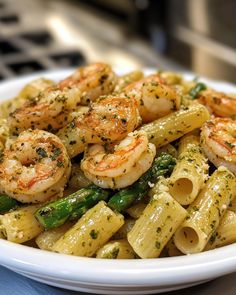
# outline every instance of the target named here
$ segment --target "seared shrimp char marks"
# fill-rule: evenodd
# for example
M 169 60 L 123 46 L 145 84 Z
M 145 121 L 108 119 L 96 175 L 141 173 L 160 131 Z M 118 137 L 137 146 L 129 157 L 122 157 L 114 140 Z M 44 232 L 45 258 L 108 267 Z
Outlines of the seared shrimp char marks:
M 104 146 L 100 145 L 94 145 L 88 148 L 88 150 L 81 164 L 81 168 L 84 172 L 87 178 L 100 187 L 116 189 L 126 187 L 134 183 L 144 173 L 150 168 L 156 153 L 156 150 L 154 145 L 148 142 L 147 134 L 142 131 L 136 131 L 131 133 L 117 145 L 114 148 L 114 153 L 106 153 Z
M 124 89 L 124 94 L 129 97 L 134 97 L 137 101 L 140 114 L 144 123 L 150 122 L 154 120 L 164 116 L 170 113 L 179 109 L 180 105 L 180 97 L 177 93 L 171 86 L 166 84 L 163 79 L 161 79 L 159 75 L 151 75 L 129 85 Z
M 107 94 L 114 90 L 116 80 L 116 76 L 109 65 L 100 63 L 96 64 L 93 64 L 89 66 L 80 68 L 72 75 L 54 86 L 48 88 L 43 91 L 29 103 L 10 114 L 9 121 L 10 126 L 13 131 L 18 134 L 21 130 L 32 129 L 56 130 L 63 127 L 68 123 L 69 113 L 76 110 L 76 107 L 80 104 L 87 104 L 91 101 L 96 100 L 101 95 Z
M 232 119 L 228 118 L 214 118 L 203 125 L 201 133 L 201 141 L 204 151 L 209 159 L 214 165 L 218 167 L 222 165 L 226 167 L 231 171 L 236 174 L 236 121 Z
M 70 174 L 71 164 L 65 148 L 58 137 L 45 131 L 39 130 L 29 130 L 21 133 L 17 139 L 4 151 L 2 162 L 0 164 L 0 186 L 6 194 L 24 203 L 38 203 L 46 201 L 56 194 L 62 192 Z
M 67 126 L 59 131 L 58 135 L 67 148 L 70 158 L 84 151 L 86 144 L 93 143 L 103 144 L 115 141 L 119 141 L 126 137 L 128 133 L 129 133 L 136 129 L 141 122 L 136 99 L 110 95 L 108 96 L 99 98 L 98 101 L 92 104 L 90 109 L 83 117 L 79 117 Z
M 230 117 L 234 119 L 236 119 L 236 98 L 232 97 L 229 96 L 222 92 L 218 92 L 211 90 L 205 90 L 207 91 L 202 91 L 199 97 L 198 102 L 206 106 L 210 111 L 213 115 L 221 117 Z

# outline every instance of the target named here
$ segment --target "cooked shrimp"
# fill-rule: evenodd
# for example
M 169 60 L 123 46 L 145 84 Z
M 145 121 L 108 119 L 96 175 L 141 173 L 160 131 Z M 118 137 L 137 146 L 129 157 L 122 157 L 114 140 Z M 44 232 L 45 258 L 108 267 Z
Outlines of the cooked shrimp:
M 201 133 L 201 143 L 205 153 L 209 159 L 214 165 L 218 167 L 222 165 L 226 167 L 231 171 L 236 174 L 236 121 L 232 119 L 228 118 L 215 118 L 209 121 L 208 121 L 203 125 Z
M 111 96 L 102 97 L 96 102 L 92 104 L 90 110 L 82 117 L 80 116 L 58 132 L 58 136 L 62 141 L 66 147 L 70 157 L 73 157 L 84 151 L 86 144 L 93 143 L 102 144 L 121 140 L 127 136 L 127 134 L 136 129 L 140 123 L 141 123 L 136 100 L 132 98 L 128 98 L 109 95 Z
M 46 201 L 56 194 L 63 191 L 65 185 L 69 177 L 71 166 L 70 161 L 65 148 L 57 136 L 42 130 L 28 130 L 21 133 L 17 139 L 8 147 L 5 149 L 0 166 L 0 186 L 3 192 L 23 203 L 38 203 Z
M 78 68 L 78 70 L 72 75 L 58 84 L 58 88 L 61 90 L 68 89 L 75 87 L 79 90 L 80 102 L 83 105 L 88 105 L 91 101 L 95 101 L 99 96 L 104 95 L 111 93 L 114 89 L 116 84 L 117 78 L 116 74 L 112 70 L 110 65 L 103 63 L 96 63 L 88 66 Z
M 199 97 L 198 102 L 206 106 L 213 115 L 221 117 L 227 117 L 236 118 L 236 98 L 229 96 L 222 92 L 218 92 L 211 90 L 206 90 L 201 92 Z
M 136 131 L 131 133 L 117 145 L 114 148 L 114 153 L 106 154 L 104 146 L 100 145 L 94 145 L 89 148 L 87 153 L 81 163 L 81 168 L 84 172 L 86 177 L 99 186 L 105 188 L 110 188 L 114 189 L 123 188 L 132 184 L 144 173 L 150 168 L 156 153 L 156 150 L 154 145 L 148 142 L 147 134 L 142 131 Z
M 87 104 L 91 101 L 96 100 L 101 95 L 107 94 L 114 90 L 116 80 L 116 76 L 109 65 L 101 63 L 97 63 L 89 66 L 80 68 L 72 75 L 54 86 L 50 87 L 43 91 L 29 103 L 10 114 L 9 120 L 9 124 L 12 130 L 16 133 L 29 128 L 34 129 L 43 129 L 51 131 L 52 130 L 61 128 L 68 123 L 69 113 L 74 111 L 79 104 Z
M 38 78 L 38 79 L 33 80 L 26 84 L 17 95 L 16 97 L 7 100 L 3 102 L 1 102 L 0 107 L 0 117 L 2 118 L 6 118 L 8 117 L 10 113 L 14 112 L 17 108 L 19 108 L 23 107 L 26 103 L 26 102 L 30 102 L 33 98 L 39 95 L 39 93 L 43 91 L 50 86 L 54 85 L 54 82 L 50 80 L 42 78 Z
M 124 90 L 125 95 L 129 97 L 134 97 L 137 101 L 140 114 L 144 123 L 150 122 L 154 120 L 164 116 L 170 113 L 179 109 L 180 105 L 180 97 L 177 93 L 171 86 L 166 84 L 160 76 L 156 74 L 157 75 L 151 75 L 131 84 L 127 86 Z

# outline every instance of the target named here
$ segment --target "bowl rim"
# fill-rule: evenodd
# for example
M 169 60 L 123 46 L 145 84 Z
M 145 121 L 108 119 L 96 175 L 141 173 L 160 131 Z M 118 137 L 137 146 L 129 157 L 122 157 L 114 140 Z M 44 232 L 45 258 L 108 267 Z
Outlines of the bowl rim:
M 210 279 L 236 271 L 236 244 L 230 245 L 200 253 L 182 256 L 148 259 L 126 260 L 115 260 L 91 258 L 74 256 L 56 253 L 29 247 L 24 245 L 17 244 L 4 240 L 0 240 L 0 264 L 14 270 L 19 270 L 24 272 L 36 274 L 68 281 L 78 281 L 91 284 L 114 285 L 138 285 L 142 286 L 178 284 Z

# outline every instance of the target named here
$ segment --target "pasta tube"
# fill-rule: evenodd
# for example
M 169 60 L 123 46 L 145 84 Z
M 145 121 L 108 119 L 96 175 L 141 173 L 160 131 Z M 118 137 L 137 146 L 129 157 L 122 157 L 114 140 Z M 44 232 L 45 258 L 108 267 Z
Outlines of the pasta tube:
M 131 230 L 135 223 L 135 219 L 131 218 L 126 218 L 124 221 L 124 223 L 120 229 L 112 236 L 112 239 L 116 240 L 121 239 L 127 239 L 127 235 L 130 230 Z
M 5 239 L 4 230 L 1 226 L 0 224 L 0 239 Z
M 205 249 L 206 250 L 210 250 L 219 247 L 223 246 L 236 242 L 236 213 L 232 211 L 228 210 L 227 210 L 220 223 L 216 231 L 211 237 Z
M 166 116 L 152 122 L 142 126 L 141 129 L 148 133 L 148 137 L 150 142 L 155 144 L 157 148 L 158 148 L 179 138 L 197 128 L 201 127 L 204 122 L 210 118 L 208 110 L 202 105 L 196 104 L 197 105 L 192 105 L 185 109 L 180 110 L 172 113 Z
M 154 258 L 159 256 L 162 250 L 173 234 L 177 228 L 185 218 L 187 213 L 185 209 L 174 200 L 169 193 L 163 192 L 158 195 L 154 195 L 153 199 L 148 204 L 140 218 L 136 221 L 134 226 L 128 234 L 128 241 L 136 253 L 142 258 Z
M 5 119 L 0 116 L 0 144 L 1 142 L 0 149 L 3 150 L 5 148 L 5 144 L 10 135 L 10 130 L 7 119 Z
M 208 170 L 207 159 L 204 155 L 202 151 L 198 137 L 191 135 L 187 135 L 180 140 L 179 155 L 177 163 L 170 177 L 169 186 L 170 184 L 170 192 L 173 197 L 182 205 L 187 205 L 193 202 L 200 190 L 203 186 L 208 176 Z
M 165 248 L 166 251 L 169 257 L 178 256 L 184 255 L 183 254 L 176 246 L 172 237 L 167 244 Z
M 184 222 L 175 233 L 174 241 L 178 249 L 185 254 L 190 254 L 200 252 L 204 249 L 211 236 L 218 226 L 220 221 L 228 206 L 236 194 L 236 177 L 227 169 L 223 167 L 219 167 L 210 177 L 205 186 L 196 199 L 188 208 L 188 214 Z
M 114 240 L 106 244 L 101 248 L 99 250 L 97 253 L 96 258 L 117 259 L 132 259 L 136 258 L 136 255 L 134 251 L 130 245 L 127 240 L 123 239 L 121 240 Z
M 69 188 L 76 191 L 81 188 L 85 188 L 89 186 L 89 185 L 93 183 L 87 178 L 86 177 L 80 167 L 80 164 L 74 163 L 72 166 L 70 178 L 68 184 Z
M 149 190 L 148 195 L 148 196 L 152 198 L 153 196 L 162 192 L 169 192 L 169 178 L 166 178 L 162 176 L 158 179 L 160 180 Z
M 235 212 L 236 214 L 236 198 L 234 198 L 231 202 L 228 209 L 231 211 Z
M 122 215 L 114 212 L 108 207 L 104 201 L 100 201 L 98 204 L 89 210 L 80 218 L 78 222 L 57 241 L 52 248 L 55 252 L 80 256 L 85 256 L 90 257 L 94 255 L 113 235 L 124 223 L 124 219 Z
M 62 236 L 72 227 L 74 223 L 70 222 L 68 222 L 59 227 L 45 231 L 38 235 L 35 240 L 36 243 L 39 248 L 45 250 L 52 251 L 52 248 L 56 241 Z
M 157 154 L 156 155 L 158 156 L 164 152 L 165 153 L 172 155 L 173 157 L 177 158 L 178 154 L 178 153 L 175 147 L 172 145 L 168 143 L 168 144 L 165 145 L 161 147 L 157 150 Z
M 147 203 L 140 202 L 136 204 L 126 210 L 126 214 L 127 212 L 132 218 L 137 219 L 139 218 L 147 205 Z
M 178 84 L 178 85 L 182 83 L 183 79 L 182 75 L 179 74 L 174 72 L 168 71 L 161 71 L 159 74 L 161 78 L 163 78 L 167 84 L 171 85 L 175 85 Z
M 34 216 L 35 211 L 39 208 L 40 205 L 33 205 L 31 206 L 23 207 L 0 216 L 0 230 L 3 234 L 6 239 L 12 242 L 19 243 L 23 243 L 30 240 L 34 238 L 41 233 L 43 229 Z

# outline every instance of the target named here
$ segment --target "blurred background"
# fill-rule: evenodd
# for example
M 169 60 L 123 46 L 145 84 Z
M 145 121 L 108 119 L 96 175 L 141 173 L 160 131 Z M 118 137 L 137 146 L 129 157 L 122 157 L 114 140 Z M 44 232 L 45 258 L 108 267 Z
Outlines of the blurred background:
M 181 71 L 189 70 L 213 78 L 236 82 L 236 1 L 231 0 L 103 0 L 0 0 L 0 80 L 32 72 L 71 66 L 76 66 L 95 61 L 106 61 L 117 67 L 128 68 L 151 67 L 162 69 Z

